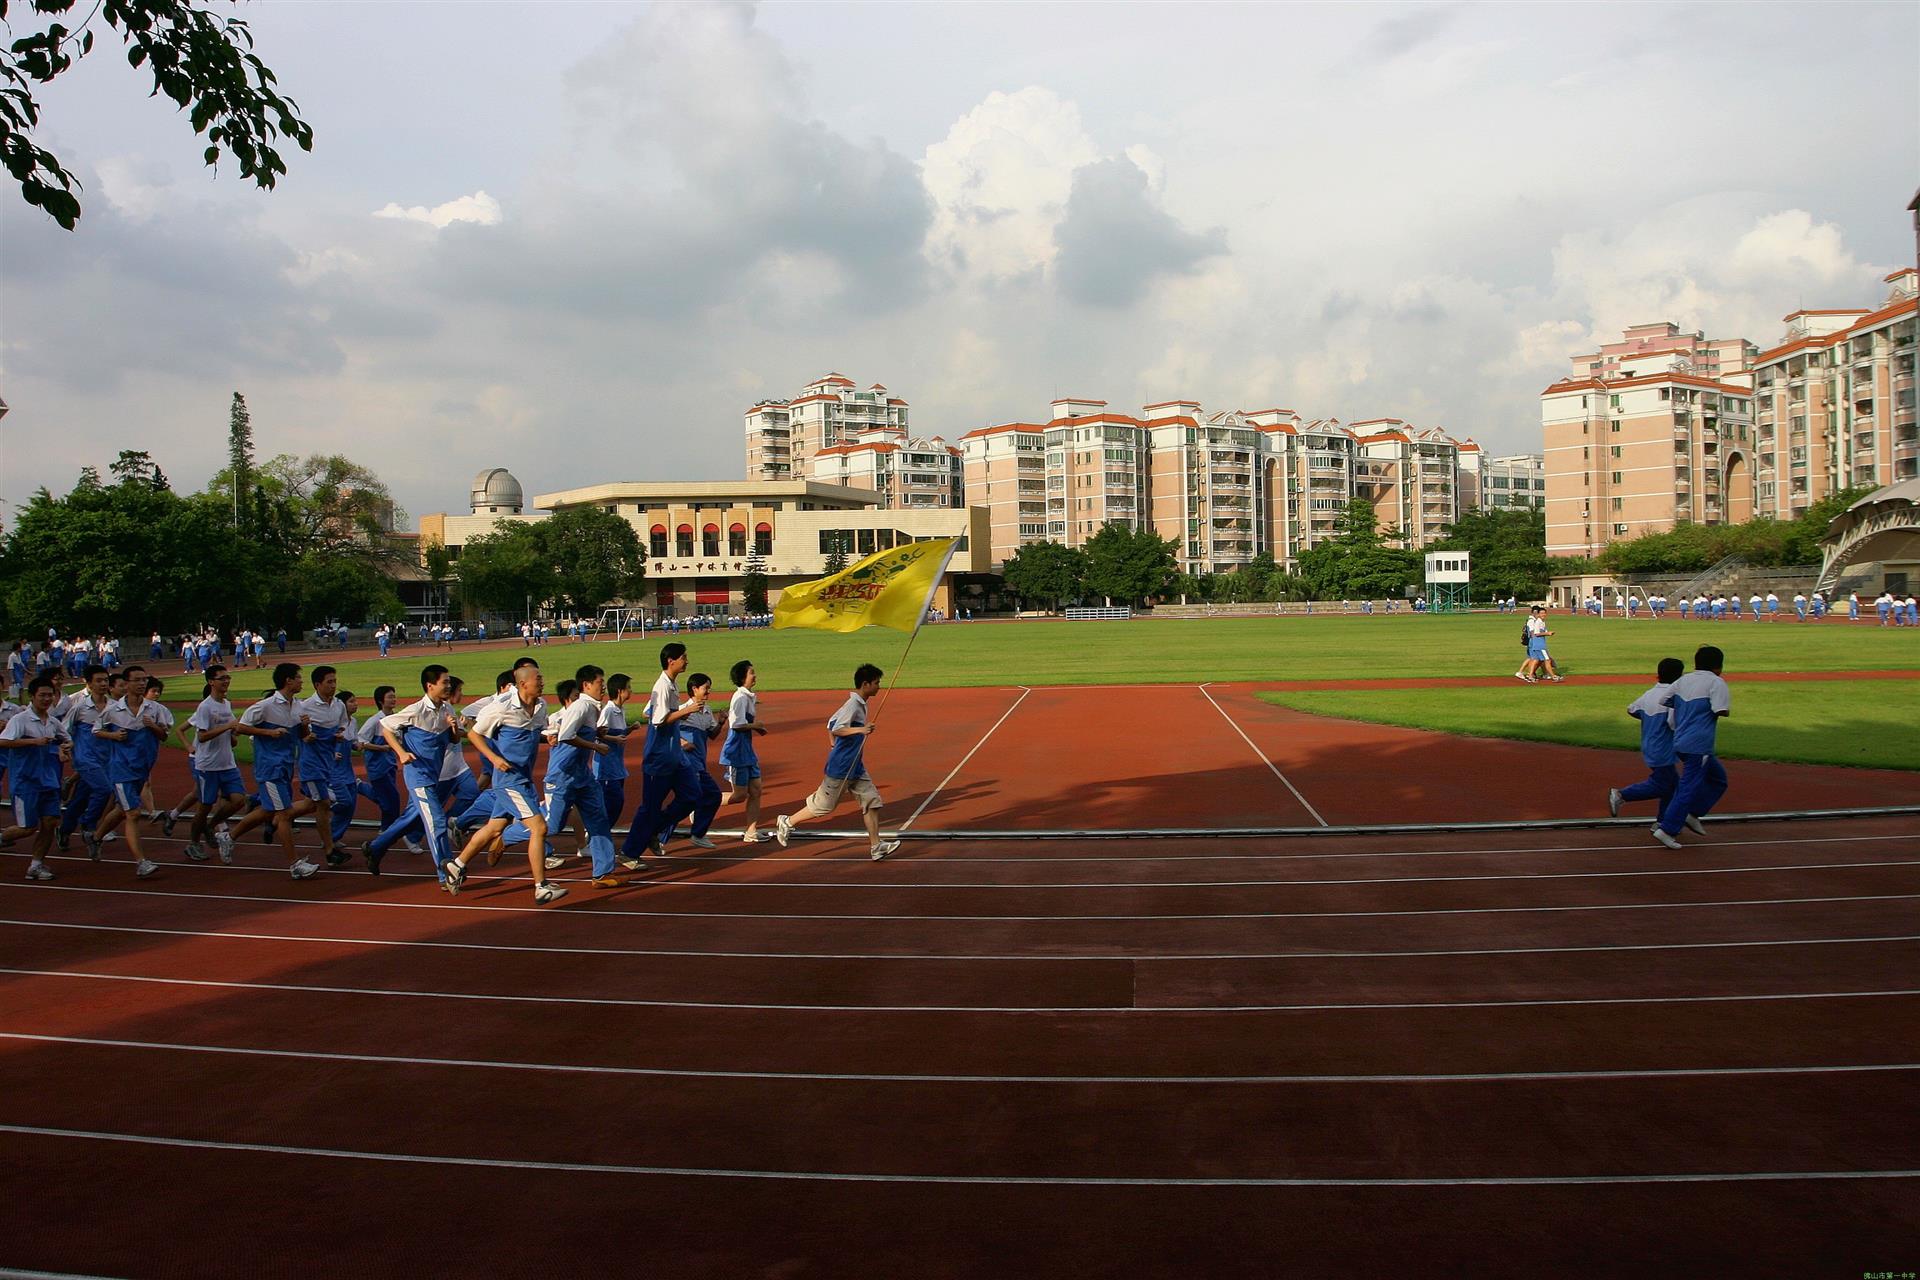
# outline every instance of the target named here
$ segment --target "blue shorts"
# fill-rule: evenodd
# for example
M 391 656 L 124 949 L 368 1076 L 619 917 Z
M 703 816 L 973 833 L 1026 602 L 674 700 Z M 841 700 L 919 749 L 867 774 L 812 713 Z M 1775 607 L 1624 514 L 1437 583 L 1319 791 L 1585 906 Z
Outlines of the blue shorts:
M 758 763 L 749 765 L 734 765 L 726 766 L 724 771 L 726 779 L 731 786 L 743 788 L 753 781 L 760 779 L 762 775 Z
M 16 787 L 13 801 L 17 825 L 30 828 L 39 826 L 43 821 L 59 818 L 62 808 L 59 788 Z
M 294 792 L 290 778 L 260 779 L 256 777 L 258 799 L 261 807 L 269 812 L 276 812 L 288 810 L 293 806 Z
M 307 800 L 320 804 L 330 803 L 331 787 L 327 780 L 315 780 L 301 779 L 299 783 L 299 791 Z
M 494 800 L 493 819 L 517 819 L 522 823 L 531 818 L 542 815 L 543 807 L 530 781 L 496 773 L 491 790 Z
M 143 776 L 137 779 L 116 781 L 112 783 L 111 790 L 114 799 L 128 815 L 137 814 L 142 808 L 141 796 L 147 784 L 147 777 Z
M 222 797 L 245 796 L 245 788 L 241 773 L 237 768 L 208 772 L 194 771 L 198 799 L 204 805 L 215 805 Z

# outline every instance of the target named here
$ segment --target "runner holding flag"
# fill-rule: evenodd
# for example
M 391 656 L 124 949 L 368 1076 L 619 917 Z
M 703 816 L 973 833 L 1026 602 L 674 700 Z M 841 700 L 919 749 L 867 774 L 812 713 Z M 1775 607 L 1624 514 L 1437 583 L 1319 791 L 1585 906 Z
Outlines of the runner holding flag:
M 893 675 L 896 682 L 958 540 L 938 539 L 898 546 L 868 557 L 833 576 L 787 588 L 773 607 L 775 628 L 800 627 L 849 633 L 874 624 L 910 632 L 909 642 Z M 777 817 L 776 840 L 785 848 L 796 821 L 829 814 L 850 794 L 859 805 L 872 859 L 879 860 L 898 849 L 899 841 L 885 839 L 880 829 L 881 798 L 866 770 L 863 747 L 877 728 L 878 706 L 870 714 L 866 702 L 879 690 L 880 668 L 863 662 L 854 673 L 854 688 L 846 704 L 828 721 L 830 748 L 821 784 L 797 813 Z

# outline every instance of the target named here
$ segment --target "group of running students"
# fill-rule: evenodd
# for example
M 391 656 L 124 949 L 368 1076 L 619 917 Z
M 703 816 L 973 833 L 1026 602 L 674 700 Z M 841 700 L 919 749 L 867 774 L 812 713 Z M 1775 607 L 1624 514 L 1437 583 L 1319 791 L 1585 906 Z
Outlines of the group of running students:
M 497 678 L 495 692 L 462 706 L 463 680 L 436 663 L 421 670 L 419 699 L 402 709 L 392 686 L 376 687 L 366 720 L 330 665 L 313 667 L 309 694 L 302 666 L 284 661 L 273 669 L 274 691 L 236 716 L 227 696 L 231 677 L 218 663 L 207 670 L 202 701 L 181 726 L 160 700 L 164 685 L 140 668 L 86 667 L 82 688 L 68 697 L 52 673 L 30 680 L 27 705 L 0 707 L 0 771 L 12 784 L 15 825 L 0 830 L 0 846 L 31 838 L 30 881 L 55 878 L 47 859 L 77 831 L 96 862 L 105 841 L 124 835 L 141 879 L 158 871 L 141 835 L 144 820 L 172 836 L 178 822 L 191 819 L 184 852 L 189 861 L 233 861 L 236 842 L 255 831 L 279 844 L 296 881 L 353 860 L 345 839 L 361 798 L 378 807 L 381 829 L 359 851 L 374 875 L 397 842 L 430 854 L 439 883 L 457 895 L 476 856 L 494 866 L 507 848 L 524 843 L 537 903 L 557 901 L 568 891 L 547 876 L 566 861 L 551 838 L 572 823 L 589 858 L 595 887 L 621 887 L 618 870 L 644 870 L 643 854 L 660 858 L 683 821 L 694 848 L 713 849 L 708 833 L 718 811 L 736 798 L 744 803 L 744 843 L 787 842 L 794 822 L 832 812 L 845 797 L 858 803 L 875 860 L 898 848 L 879 832 L 880 797 L 863 765 L 869 700 L 879 689 L 881 669 L 864 663 L 854 673 L 854 690 L 829 722 L 829 754 L 822 782 L 796 814 L 779 816 L 774 833 L 760 830 L 761 774 L 754 740 L 767 731 L 759 718 L 754 665 L 743 659 L 730 669 L 734 691 L 725 713 L 712 711 L 712 678 L 687 671 L 687 646 L 671 641 L 660 650 L 661 672 L 645 703 L 641 799 L 618 852 L 611 838 L 626 809 L 629 676 L 588 664 L 554 686 L 552 707 L 537 659 L 524 655 Z M 148 786 L 162 745 L 173 738 L 190 747 L 193 790 L 169 810 L 155 807 Z M 248 791 L 233 750 L 237 736 L 252 740 L 254 790 Z M 296 847 L 295 823 L 312 817 L 319 861 Z M 708 745 L 722 736 L 723 791 L 707 766 Z M 483 760 L 484 787 L 467 764 L 468 745 Z M 539 786 L 533 777 L 542 745 L 550 748 Z

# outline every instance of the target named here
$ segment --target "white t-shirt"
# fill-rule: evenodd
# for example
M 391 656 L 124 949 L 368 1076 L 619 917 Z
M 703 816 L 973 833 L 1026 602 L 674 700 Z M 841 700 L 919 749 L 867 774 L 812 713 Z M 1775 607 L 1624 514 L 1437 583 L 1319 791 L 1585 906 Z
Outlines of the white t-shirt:
M 652 688 L 649 700 L 649 722 L 655 726 L 661 725 L 667 717 L 679 708 L 680 697 L 674 677 L 663 671 Z
M 234 755 L 233 734 L 229 732 L 210 739 L 204 736 L 206 731 L 235 720 L 230 702 L 208 697 L 201 702 L 186 723 L 197 731 L 193 749 L 193 767 L 202 774 L 237 769 L 237 763 Z
M 757 718 L 757 693 L 743 687 L 736 688 L 731 697 L 728 708 L 728 721 L 730 726 L 743 730 Z

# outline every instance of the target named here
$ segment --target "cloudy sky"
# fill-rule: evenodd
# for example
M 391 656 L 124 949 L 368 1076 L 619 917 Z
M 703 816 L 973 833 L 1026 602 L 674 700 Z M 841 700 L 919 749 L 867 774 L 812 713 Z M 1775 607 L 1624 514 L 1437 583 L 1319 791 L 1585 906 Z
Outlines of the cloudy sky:
M 1308 416 L 1399 417 L 1513 450 L 1538 448 L 1537 394 L 1572 354 L 1627 324 L 1662 319 L 1771 343 L 1791 308 L 1873 305 L 1915 246 L 1906 206 L 1920 180 L 1920 9 L 1912 5 L 904 5 L 348 4 L 265 0 L 245 8 L 261 52 L 315 128 L 316 144 L 272 194 L 203 168 L 188 127 L 127 68 L 112 37 L 48 92 L 41 136 L 85 182 L 80 229 L 64 233 L 5 190 L 0 226 L 0 500 L 11 505 L 127 448 L 150 449 L 180 487 L 198 487 L 222 462 L 231 392 L 248 396 L 262 453 L 341 451 L 378 469 L 411 513 L 461 508 L 474 471 L 505 464 L 534 492 L 599 481 L 736 476 L 742 465 L 741 410 L 832 368 L 905 396 L 926 435 L 1037 416 L 1060 394 L 1104 398 L 1121 408 L 1181 397 L 1215 408 L 1289 406 Z

